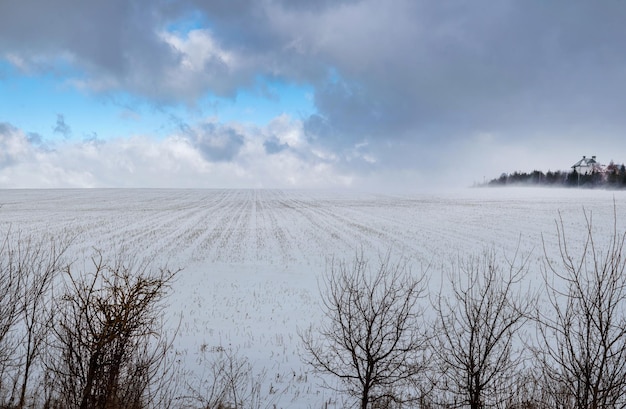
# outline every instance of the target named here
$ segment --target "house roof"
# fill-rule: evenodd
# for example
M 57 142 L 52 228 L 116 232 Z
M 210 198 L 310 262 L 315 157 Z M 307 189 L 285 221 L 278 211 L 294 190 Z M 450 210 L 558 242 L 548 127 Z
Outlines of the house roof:
M 598 163 L 596 161 L 595 159 L 595 155 L 590 158 L 585 157 L 587 156 L 583 156 L 583 158 L 570 167 L 572 168 L 583 167 L 589 167 L 594 165 Z

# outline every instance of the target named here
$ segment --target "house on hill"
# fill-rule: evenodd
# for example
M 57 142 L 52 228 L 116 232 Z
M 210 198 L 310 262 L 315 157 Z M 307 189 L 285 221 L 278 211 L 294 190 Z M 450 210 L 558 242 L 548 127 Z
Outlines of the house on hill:
M 590 158 L 583 156 L 583 158 L 570 167 L 574 170 L 580 175 L 588 175 L 601 170 L 601 166 L 597 163 L 595 155 Z
M 606 176 L 604 166 L 598 163 L 595 156 L 588 158 L 584 155 L 581 160 L 572 165 L 573 173 L 577 175 L 575 183 L 579 186 L 596 186 L 604 183 Z

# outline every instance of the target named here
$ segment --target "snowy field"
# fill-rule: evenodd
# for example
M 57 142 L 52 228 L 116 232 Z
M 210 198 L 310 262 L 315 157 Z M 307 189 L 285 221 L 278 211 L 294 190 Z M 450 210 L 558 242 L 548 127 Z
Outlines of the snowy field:
M 585 225 L 583 209 L 592 214 L 595 236 L 601 245 L 612 233 L 615 205 L 618 232 L 626 231 L 626 192 L 530 188 L 482 188 L 403 196 L 328 191 L 238 190 L 0 190 L 0 230 L 39 235 L 50 234 L 75 238 L 69 253 L 77 262 L 97 248 L 110 255 L 121 248 L 140 257 L 151 257 L 156 265 L 182 269 L 170 298 L 169 317 L 183 316 L 176 345 L 181 360 L 192 370 L 201 371 L 202 358 L 220 348 L 231 348 L 249 359 L 257 371 L 266 371 L 266 388 L 275 391 L 271 400 L 278 407 L 319 407 L 333 394 L 320 388 L 317 381 L 299 361 L 297 329 L 316 323 L 320 315 L 317 281 L 324 273 L 329 258 L 351 260 L 359 248 L 373 261 L 381 254 L 391 251 L 393 256 L 408 258 L 413 272 L 428 271 L 431 291 L 439 291 L 441 274 L 452 261 L 492 246 L 500 253 L 512 255 L 518 247 L 523 254 L 530 254 L 530 280 L 539 282 L 539 270 L 543 256 L 542 235 L 550 257 L 557 257 L 555 221 L 561 214 L 573 251 L 580 247 Z

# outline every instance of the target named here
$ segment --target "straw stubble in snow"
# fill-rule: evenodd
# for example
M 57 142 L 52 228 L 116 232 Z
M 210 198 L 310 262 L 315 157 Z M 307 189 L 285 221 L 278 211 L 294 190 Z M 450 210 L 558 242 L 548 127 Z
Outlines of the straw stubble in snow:
M 144 190 L 140 189 L 50 190 L 0 190 L 0 226 L 3 231 L 76 236 L 70 254 L 77 260 L 90 255 L 93 247 L 111 253 L 123 249 L 140 257 L 153 258 L 155 264 L 184 269 L 174 286 L 169 312 L 171 323 L 182 315 L 177 344 L 181 359 L 192 371 L 201 371 L 200 358 L 220 348 L 231 348 L 249 359 L 255 369 L 267 373 L 264 388 L 274 390 L 278 407 L 314 407 L 332 393 L 321 390 L 299 360 L 297 330 L 315 322 L 320 316 L 317 284 L 330 258 L 351 260 L 359 249 L 372 260 L 391 249 L 392 257 L 408 257 L 413 272 L 428 268 L 431 291 L 439 291 L 442 268 L 458 257 L 479 252 L 492 245 L 500 253 L 532 252 L 530 281 L 539 281 L 538 265 L 543 255 L 542 234 L 549 253 L 557 256 L 555 220 L 561 214 L 574 251 L 584 230 L 583 208 L 593 213 L 593 224 L 601 240 L 612 232 L 614 203 L 618 216 L 618 231 L 625 230 L 626 217 L 619 217 L 626 209 L 625 192 L 522 188 L 518 189 L 470 189 L 409 196 L 390 196 L 348 192 L 263 190 Z

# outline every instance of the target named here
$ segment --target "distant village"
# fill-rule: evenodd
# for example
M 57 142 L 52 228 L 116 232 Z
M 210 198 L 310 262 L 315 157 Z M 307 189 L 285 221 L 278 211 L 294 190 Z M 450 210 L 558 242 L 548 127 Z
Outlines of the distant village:
M 536 185 L 570 187 L 593 188 L 621 189 L 626 188 L 626 167 L 624 164 L 618 165 L 612 161 L 607 165 L 600 164 L 595 156 L 588 157 L 584 156 L 570 167 L 570 171 L 549 171 L 545 173 L 539 170 L 535 170 L 529 173 L 523 172 L 514 172 L 510 174 L 504 173 L 497 178 L 484 183 L 480 186 Z

